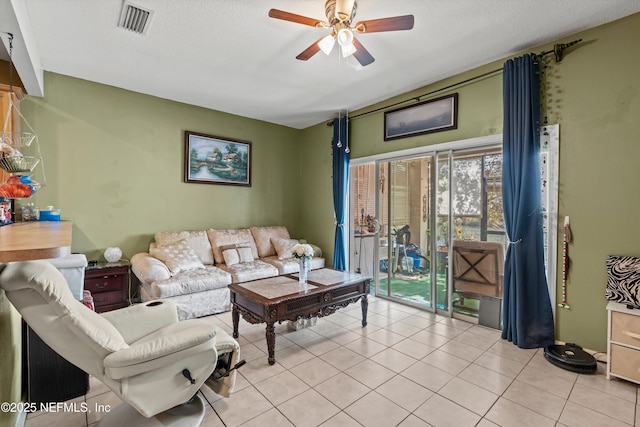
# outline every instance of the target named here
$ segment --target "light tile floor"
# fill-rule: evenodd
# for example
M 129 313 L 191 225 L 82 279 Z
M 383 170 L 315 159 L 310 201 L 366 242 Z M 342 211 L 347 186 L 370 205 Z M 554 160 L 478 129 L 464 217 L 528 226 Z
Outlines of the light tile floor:
M 320 319 L 314 327 L 290 332 L 284 324 L 277 326 L 276 365 L 267 365 L 264 325 L 254 325 L 241 321 L 240 334 L 241 355 L 247 362 L 237 376 L 235 391 L 229 399 L 221 399 L 205 387 L 201 392 L 208 402 L 204 426 L 324 426 L 408 427 L 429 426 L 504 426 L 640 426 L 638 387 L 625 381 L 606 380 L 601 363 L 595 375 L 578 374 L 558 368 L 546 361 L 541 349 L 523 350 L 501 339 L 498 331 L 429 313 L 381 299 L 370 298 L 368 327 L 362 329 L 360 304 L 349 306 L 328 317 Z M 54 414 L 33 413 L 28 416 L 26 426 L 92 426 L 104 413 L 69 413 L 65 411 Z M 115 406 L 120 400 L 98 381 L 92 379 L 90 393 L 74 401 Z M 214 321 L 231 334 L 231 313 L 216 315 Z

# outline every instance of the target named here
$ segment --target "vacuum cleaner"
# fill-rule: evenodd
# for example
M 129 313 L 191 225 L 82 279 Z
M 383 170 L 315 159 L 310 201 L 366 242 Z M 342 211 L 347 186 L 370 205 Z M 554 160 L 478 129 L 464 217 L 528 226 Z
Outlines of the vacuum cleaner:
M 579 345 L 572 343 L 568 343 L 564 345 L 555 344 L 545 347 L 544 354 L 545 358 L 551 363 L 559 367 L 573 372 L 582 373 L 595 373 L 597 370 L 597 363 L 595 358 L 590 354 L 584 351 Z

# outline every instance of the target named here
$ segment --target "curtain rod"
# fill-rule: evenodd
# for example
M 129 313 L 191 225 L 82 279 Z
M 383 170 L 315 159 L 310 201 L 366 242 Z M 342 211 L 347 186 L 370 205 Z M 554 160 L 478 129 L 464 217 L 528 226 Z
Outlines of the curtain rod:
M 391 104 L 372 110 L 348 117 L 350 119 L 361 117 L 412 101 L 419 102 L 421 98 L 440 92 L 460 86 L 473 81 L 487 77 L 502 71 L 503 67 L 492 70 L 459 82 L 408 99 Z M 561 62 L 563 58 L 563 52 L 565 49 L 582 41 L 582 39 L 578 39 L 568 43 L 555 44 L 553 49 L 538 54 L 534 54 L 536 57 L 541 58 L 553 52 L 554 54 L 556 62 Z M 333 121 L 329 121 L 326 126 L 333 126 Z

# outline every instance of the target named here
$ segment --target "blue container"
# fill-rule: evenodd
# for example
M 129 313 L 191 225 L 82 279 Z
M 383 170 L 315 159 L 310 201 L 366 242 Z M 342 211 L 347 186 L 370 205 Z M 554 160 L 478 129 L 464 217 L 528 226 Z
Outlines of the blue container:
M 420 268 L 421 266 L 421 262 L 420 255 L 413 253 L 409 253 L 406 255 L 410 257 L 414 260 L 413 261 L 414 268 Z
M 41 210 L 40 212 L 40 216 L 39 220 L 42 221 L 60 221 L 60 211 L 61 210 L 58 209 L 54 210 Z

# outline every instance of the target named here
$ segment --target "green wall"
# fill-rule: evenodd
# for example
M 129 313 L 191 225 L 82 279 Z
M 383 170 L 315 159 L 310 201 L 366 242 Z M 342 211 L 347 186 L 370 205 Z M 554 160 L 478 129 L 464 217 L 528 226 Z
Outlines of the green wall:
M 73 251 L 87 253 L 90 258 L 99 258 L 107 246 L 120 246 L 127 259 L 137 252 L 146 251 L 154 233 L 165 230 L 197 230 L 211 228 L 228 228 L 280 224 L 287 225 L 293 235 L 299 234 L 297 197 L 299 185 L 297 178 L 300 170 L 298 130 L 162 99 L 56 74 L 45 73 L 45 98 L 28 97 L 21 105 L 23 114 L 37 133 L 44 161 L 47 185 L 31 199 L 40 207 L 52 205 L 62 210 L 62 218 L 73 221 Z M 252 187 L 183 183 L 184 130 L 252 142 Z
M 638 165 L 640 157 L 640 61 L 635 41 L 640 40 L 640 13 L 611 24 L 579 34 L 584 41 L 569 52 L 563 62 L 550 70 L 547 82 L 547 112 L 550 123 L 560 123 L 560 153 L 559 210 L 560 218 L 570 215 L 573 240 L 569 249 L 572 263 L 569 272 L 568 301 L 572 309 L 557 309 L 557 336 L 560 340 L 580 343 L 586 347 L 606 352 L 606 334 L 607 328 L 604 293 L 606 286 L 605 258 L 609 255 L 627 255 L 640 256 L 640 191 Z
M 292 235 L 301 237 L 299 191 L 300 159 L 299 130 L 166 100 L 52 73 L 45 73 L 45 98 L 27 97 L 21 104 L 21 111 L 38 136 L 47 185 L 29 200 L 42 208 L 51 205 L 62 210 L 62 218 L 73 221 L 73 252 L 86 253 L 89 259 L 102 259 L 105 247 L 121 246 L 125 258 L 146 250 L 155 232 L 166 230 L 198 230 L 210 228 L 229 228 L 281 224 L 287 225 Z M 184 130 L 252 142 L 252 187 L 242 187 L 183 183 Z M 20 318 L 0 291 L 0 401 L 20 401 Z M 14 415 L 0 413 L 0 425 L 13 424 Z M 34 178 L 44 182 L 39 167 Z
M 605 258 L 611 254 L 640 256 L 640 191 L 638 165 L 640 154 L 640 62 L 635 41 L 640 40 L 640 13 L 621 20 L 577 34 L 528 51 L 536 53 L 552 49 L 555 43 L 566 43 L 582 37 L 583 42 L 565 51 L 565 59 L 557 65 L 551 57 L 543 78 L 543 116 L 547 116 L 549 124 L 560 123 L 559 225 L 565 215 L 570 215 L 574 239 L 569 248 L 572 262 L 569 274 L 568 299 L 571 309 L 556 308 L 556 338 L 562 341 L 579 343 L 582 347 L 605 352 L 607 328 L 604 293 L 606 282 Z M 430 92 L 437 92 L 423 100 L 454 92 L 459 92 L 459 129 L 385 142 L 383 138 L 383 111 L 354 118 L 350 124 L 350 145 L 352 159 L 411 148 L 489 135 L 502 132 L 502 78 L 500 72 L 446 91 L 441 89 L 502 67 L 504 59 L 351 113 L 355 116 Z M 305 130 L 302 136 L 303 158 L 313 159 L 305 185 L 304 211 L 302 229 L 313 230 L 314 237 L 321 239 L 328 256 L 332 260 L 333 228 L 332 200 L 328 179 L 331 174 L 331 128 L 322 123 Z M 561 280 L 557 281 L 557 300 L 561 301 Z
M 326 126 L 327 121 L 315 126 L 305 129 L 302 134 L 300 142 L 302 154 L 301 161 L 305 166 L 300 178 L 301 186 L 301 228 L 305 231 L 306 239 L 320 246 L 328 266 L 333 265 L 333 256 L 335 225 L 335 217 L 333 203 L 331 143 L 334 128 Z

